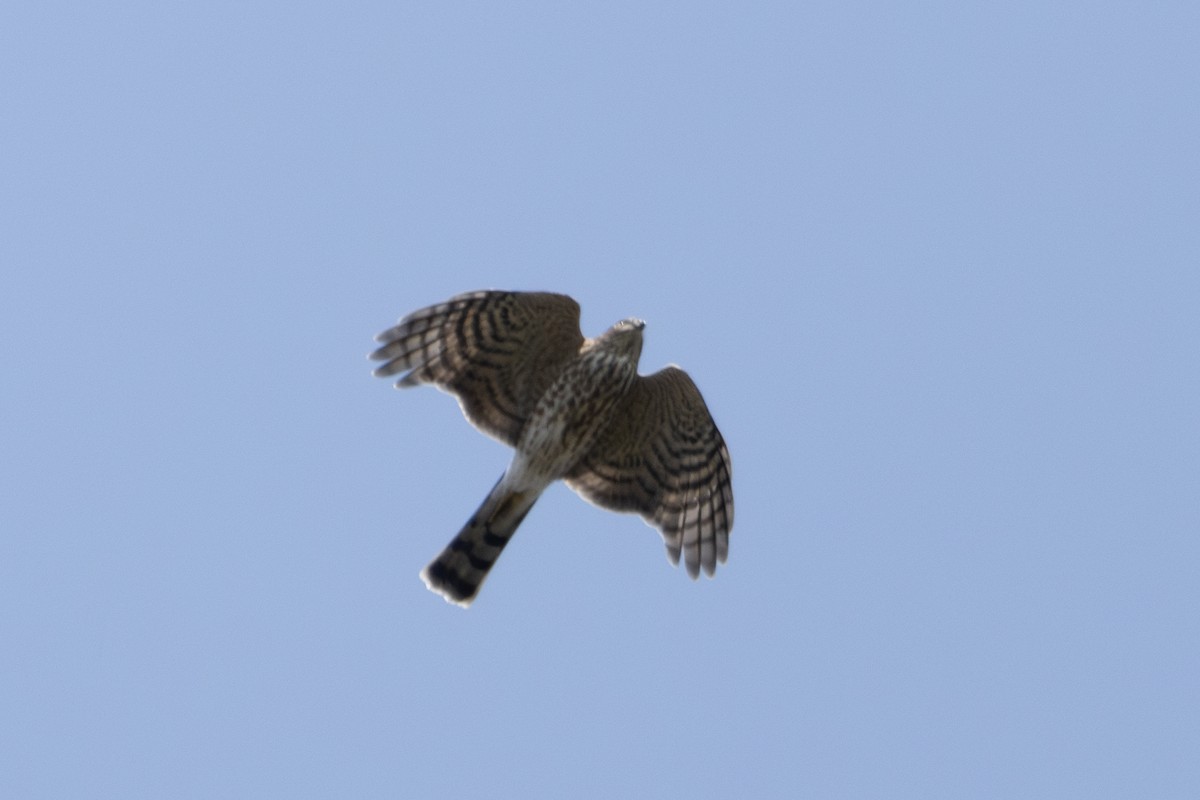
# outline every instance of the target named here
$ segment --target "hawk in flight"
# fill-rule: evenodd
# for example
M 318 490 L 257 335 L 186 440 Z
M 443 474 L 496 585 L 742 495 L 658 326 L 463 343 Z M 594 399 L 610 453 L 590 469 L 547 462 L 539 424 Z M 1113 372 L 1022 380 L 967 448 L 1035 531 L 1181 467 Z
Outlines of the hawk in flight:
M 427 587 L 464 608 L 473 601 L 492 566 L 542 492 L 558 478 L 590 502 L 609 510 L 638 513 L 661 533 L 671 562 L 677 564 L 682 554 L 689 576 L 714 575 L 717 563 L 726 561 L 733 514 L 730 456 L 696 385 L 684 371 L 672 365 L 648 377 L 637 374 L 644 323 L 636 319 L 621 320 L 597 338 L 585 339 L 579 328 L 580 306 L 570 297 L 561 294 L 493 291 L 460 294 L 446 302 L 415 311 L 375 338 L 380 345 L 369 357 L 382 363 L 373 373 L 381 378 L 400 374 L 398 389 L 428 383 L 456 396 L 467 419 L 479 429 L 516 449 L 510 465 L 458 535 L 421 573 Z

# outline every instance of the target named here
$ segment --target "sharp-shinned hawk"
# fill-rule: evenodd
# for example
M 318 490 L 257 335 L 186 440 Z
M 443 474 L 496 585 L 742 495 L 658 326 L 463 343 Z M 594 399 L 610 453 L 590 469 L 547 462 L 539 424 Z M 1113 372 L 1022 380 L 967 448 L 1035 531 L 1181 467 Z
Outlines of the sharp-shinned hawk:
M 683 370 L 672 365 L 648 377 L 637 374 L 644 323 L 636 319 L 623 320 L 595 339 L 584 339 L 579 327 L 580 307 L 570 296 L 549 293 L 482 291 L 458 295 L 446 302 L 413 312 L 375 338 L 381 344 L 369 357 L 382 363 L 373 373 L 381 378 L 401 374 L 398 389 L 428 383 L 457 396 L 466 418 L 479 429 L 516 449 L 510 466 L 454 540 L 421 573 L 429 589 L 464 607 L 472 602 L 497 558 L 543 490 L 558 478 L 590 502 L 610 510 L 637 513 L 661 532 L 671 562 L 677 564 L 682 554 L 689 576 L 713 575 L 718 562 L 726 562 L 733 512 L 730 458 L 724 442 L 695 384 Z

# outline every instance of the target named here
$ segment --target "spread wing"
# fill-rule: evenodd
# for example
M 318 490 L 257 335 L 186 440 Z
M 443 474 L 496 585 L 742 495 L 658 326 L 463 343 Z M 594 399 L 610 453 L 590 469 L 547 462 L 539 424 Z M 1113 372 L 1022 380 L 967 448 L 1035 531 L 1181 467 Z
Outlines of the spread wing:
M 590 502 L 609 510 L 637 512 L 661 532 L 670 560 L 677 565 L 682 551 L 689 576 L 697 577 L 701 568 L 710 576 L 727 557 L 729 533 L 734 523 L 730 455 L 694 381 L 679 367 L 669 367 L 650 376 L 639 377 L 617 411 L 612 425 L 565 479 L 569 486 Z
M 479 429 L 510 445 L 515 445 L 524 424 L 538 400 L 566 364 L 577 355 L 584 340 L 579 328 L 580 308 L 572 298 L 560 294 L 495 291 L 482 291 L 458 295 L 446 302 L 415 311 L 375 338 L 382 345 L 369 358 L 383 362 L 373 373 L 382 378 L 404 373 L 396 383 L 397 388 L 430 383 L 457 396 L 465 416 Z

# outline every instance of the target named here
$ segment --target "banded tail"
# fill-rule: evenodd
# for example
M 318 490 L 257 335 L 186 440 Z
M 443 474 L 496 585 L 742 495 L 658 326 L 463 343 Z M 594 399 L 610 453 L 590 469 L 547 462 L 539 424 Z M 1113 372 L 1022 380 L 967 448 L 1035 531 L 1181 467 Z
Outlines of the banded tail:
M 447 601 L 466 608 L 471 604 L 501 553 L 539 496 L 540 492 L 517 492 L 507 488 L 502 477 L 475 513 L 452 541 L 421 573 L 421 578 L 430 590 L 443 596 Z

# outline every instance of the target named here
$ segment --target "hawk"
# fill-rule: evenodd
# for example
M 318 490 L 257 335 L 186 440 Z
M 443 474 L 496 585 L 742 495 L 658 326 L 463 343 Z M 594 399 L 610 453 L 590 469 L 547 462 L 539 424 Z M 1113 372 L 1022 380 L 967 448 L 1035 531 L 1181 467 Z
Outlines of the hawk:
M 689 576 L 713 575 L 717 564 L 726 562 L 733 512 L 730 456 L 698 389 L 684 370 L 672 365 L 646 377 L 637 373 L 644 321 L 624 319 L 594 339 L 585 339 L 579 328 L 580 305 L 562 294 L 479 290 L 413 312 L 376 337 L 379 346 L 369 357 L 382 363 L 373 373 L 381 378 L 398 375 L 397 389 L 430 383 L 457 397 L 466 418 L 477 428 L 516 449 L 510 465 L 456 537 L 420 574 L 428 588 L 456 605 L 469 606 L 507 543 L 542 492 L 558 478 L 597 507 L 639 514 L 662 535 L 670 561 L 677 565 L 682 555 Z

